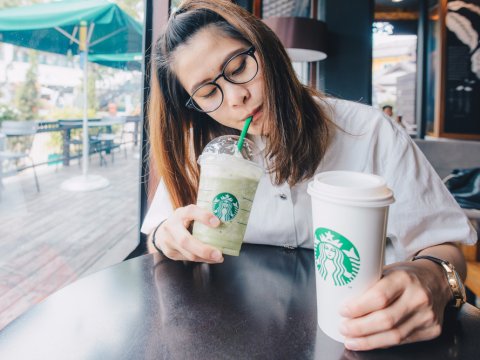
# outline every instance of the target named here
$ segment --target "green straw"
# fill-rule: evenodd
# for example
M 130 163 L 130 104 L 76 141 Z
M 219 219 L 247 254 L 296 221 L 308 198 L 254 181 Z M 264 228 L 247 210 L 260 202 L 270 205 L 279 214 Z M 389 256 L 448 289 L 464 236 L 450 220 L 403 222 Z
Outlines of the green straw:
M 246 119 L 246 120 L 241 134 L 238 143 L 237 148 L 240 153 L 241 151 L 243 146 L 244 140 L 251 122 L 253 117 L 251 116 Z

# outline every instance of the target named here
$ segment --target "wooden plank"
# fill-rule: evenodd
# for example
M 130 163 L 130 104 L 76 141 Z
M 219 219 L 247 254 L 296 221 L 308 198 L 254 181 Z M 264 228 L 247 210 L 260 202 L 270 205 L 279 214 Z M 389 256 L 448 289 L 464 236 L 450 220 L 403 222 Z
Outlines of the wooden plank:
M 92 156 L 90 171 L 108 178 L 111 184 L 105 189 L 83 193 L 74 193 L 61 190 L 60 185 L 64 180 L 80 174 L 81 170 L 78 166 L 39 169 L 40 193 L 36 192 L 32 174 L 27 170 L 4 182 L 7 192 L 14 184 L 18 192 L 15 205 L 7 206 L 0 201 L 0 217 L 2 225 L 0 229 L 0 320 L 0 329 L 33 305 L 60 288 L 77 279 L 99 264 L 109 265 L 114 261 L 121 261 L 123 254 L 117 251 L 115 260 L 108 256 L 109 250 L 115 248 L 125 251 L 136 244 L 138 223 L 139 160 L 132 157 L 129 150 L 130 157 L 118 156 L 112 165 L 111 157 L 107 157 L 107 167 L 99 167 L 98 157 Z M 101 260 L 109 257 L 108 262 Z

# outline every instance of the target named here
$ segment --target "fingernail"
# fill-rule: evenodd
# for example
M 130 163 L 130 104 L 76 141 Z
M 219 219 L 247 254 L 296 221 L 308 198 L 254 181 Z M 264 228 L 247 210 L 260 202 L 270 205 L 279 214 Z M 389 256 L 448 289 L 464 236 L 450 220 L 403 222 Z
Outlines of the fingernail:
M 220 220 L 216 217 L 215 216 L 211 217 L 209 221 L 211 225 L 216 226 L 220 224 Z
M 215 261 L 220 261 L 222 257 L 222 253 L 218 250 L 213 250 L 215 251 L 212 251 L 211 255 L 211 259 Z
M 353 339 L 345 339 L 344 346 L 345 344 L 345 347 L 351 350 L 357 350 L 359 348 L 359 344 L 357 340 Z
M 343 323 L 341 325 L 340 323 L 339 329 L 340 333 L 345 336 L 348 332 L 347 330 L 347 326 Z

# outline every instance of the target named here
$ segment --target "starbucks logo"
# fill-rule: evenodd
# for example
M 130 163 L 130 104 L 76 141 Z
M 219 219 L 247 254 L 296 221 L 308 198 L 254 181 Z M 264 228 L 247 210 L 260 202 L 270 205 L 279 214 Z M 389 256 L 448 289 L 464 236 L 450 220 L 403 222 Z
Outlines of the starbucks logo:
M 237 215 L 239 208 L 239 204 L 237 198 L 233 195 L 229 193 L 220 193 L 214 197 L 212 204 L 213 212 L 220 220 L 224 222 L 228 222 L 232 220 Z
M 315 232 L 314 248 L 315 252 L 316 266 L 321 277 L 327 282 L 335 286 L 343 286 L 352 282 L 358 273 L 360 265 L 360 257 L 358 252 L 354 245 L 346 238 L 340 234 L 332 230 L 325 228 L 318 228 Z

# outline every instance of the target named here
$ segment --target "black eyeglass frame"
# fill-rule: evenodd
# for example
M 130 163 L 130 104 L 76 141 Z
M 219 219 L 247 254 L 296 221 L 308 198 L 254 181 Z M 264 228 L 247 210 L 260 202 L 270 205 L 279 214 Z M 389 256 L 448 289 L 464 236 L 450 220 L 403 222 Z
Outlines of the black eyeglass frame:
M 224 98 L 224 94 L 222 89 L 219 84 L 216 83 L 218 79 L 223 78 L 227 81 L 233 84 L 244 84 L 249 82 L 254 79 L 258 72 L 258 62 L 254 54 L 256 50 L 254 46 L 249 47 L 251 48 L 232 56 L 224 65 L 220 74 L 212 81 L 201 85 L 195 89 L 185 104 L 186 107 L 203 113 L 209 113 L 217 110 L 223 103 Z M 230 62 L 237 57 L 243 55 L 247 55 L 253 58 L 255 62 L 257 67 L 255 73 L 249 80 L 241 82 L 237 82 L 233 81 L 226 76 L 225 71 Z M 193 97 L 198 90 L 207 85 L 211 85 L 216 86 L 219 90 L 221 94 L 221 101 L 217 107 L 213 110 L 205 111 L 199 107 L 193 99 Z

